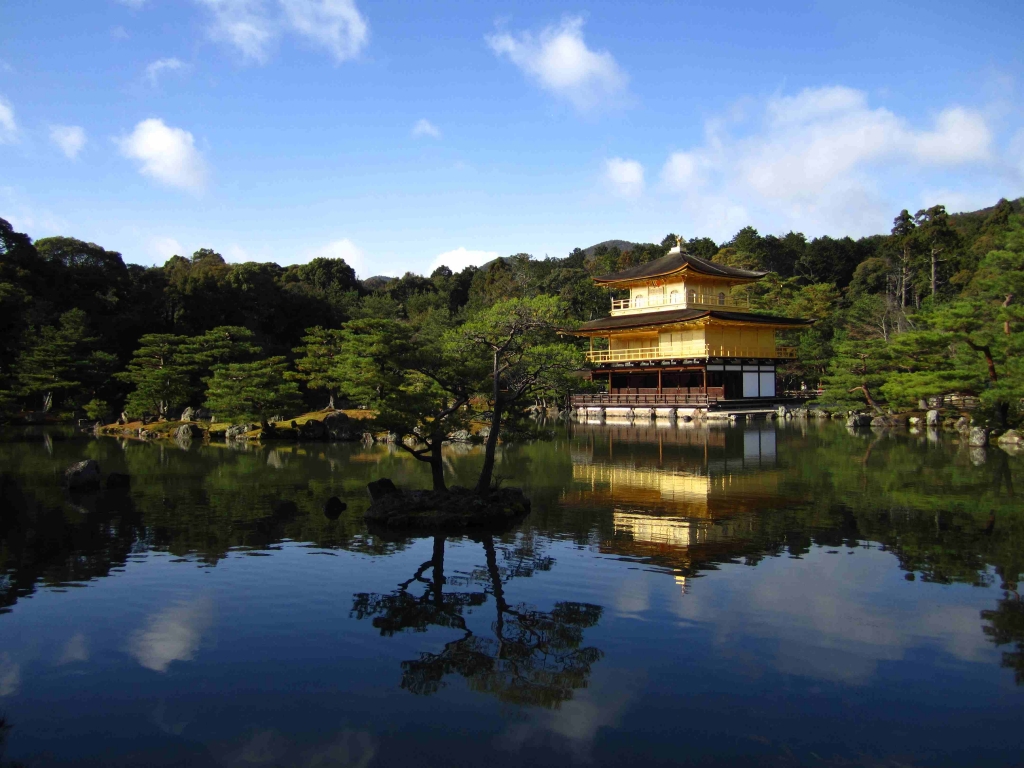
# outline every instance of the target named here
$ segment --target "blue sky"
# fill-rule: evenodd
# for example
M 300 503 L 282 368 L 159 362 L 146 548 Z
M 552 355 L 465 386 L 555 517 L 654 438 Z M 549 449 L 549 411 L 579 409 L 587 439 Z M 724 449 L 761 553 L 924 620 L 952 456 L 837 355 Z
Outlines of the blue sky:
M 526 3 L 370 2 L 366 0 L 3 0 L 0 42 L 0 215 L 35 238 L 66 233 L 122 252 L 127 261 L 149 264 L 205 246 L 231 259 L 300 263 L 316 255 L 344 256 L 362 276 L 429 270 L 440 260 L 454 267 L 516 252 L 558 256 L 605 239 L 660 240 L 668 231 L 723 240 L 748 223 L 765 233 L 859 235 L 888 230 L 897 211 L 942 202 L 952 211 L 977 208 L 1024 194 L 1024 102 L 1020 77 L 1024 61 L 1019 2 L 653 2 Z

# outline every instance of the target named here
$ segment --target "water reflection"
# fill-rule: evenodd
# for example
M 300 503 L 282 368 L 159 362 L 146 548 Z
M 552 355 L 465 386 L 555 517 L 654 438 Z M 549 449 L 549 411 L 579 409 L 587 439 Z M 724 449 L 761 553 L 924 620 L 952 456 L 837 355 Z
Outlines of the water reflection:
M 430 625 L 455 630 L 460 636 L 445 643 L 440 652 L 421 652 L 418 658 L 402 662 L 401 688 L 420 695 L 436 694 L 445 684 L 445 678 L 454 674 L 465 678 L 473 691 L 490 694 L 507 703 L 555 708 L 572 699 L 575 691 L 586 687 L 593 665 L 603 657 L 596 647 L 581 647 L 585 630 L 597 625 L 603 611 L 599 605 L 559 600 L 550 612 L 522 603 L 510 603 L 505 589 L 510 581 L 552 569 L 554 559 L 538 554 L 533 540 L 519 537 L 509 546 L 496 547 L 493 534 L 477 538 L 484 550 L 486 563 L 483 573 L 475 572 L 460 580 L 464 589 L 444 591 L 449 582 L 444 573 L 444 536 L 434 536 L 432 558 L 421 565 L 413 576 L 389 594 L 355 594 L 352 612 L 357 619 L 369 618 L 384 638 L 406 630 L 425 632 Z M 470 609 L 485 605 L 490 598 L 494 612 L 489 630 L 473 629 L 466 620 Z M 422 591 L 417 595 L 409 591 L 414 582 Z
M 1024 605 L 1019 594 L 1014 590 L 1010 590 L 999 602 L 995 610 L 985 610 L 980 613 L 985 624 L 984 632 L 998 647 L 1010 645 L 1010 650 L 1004 650 L 1002 654 L 1002 666 L 1013 670 L 1017 685 L 1024 685 Z
M 190 661 L 199 647 L 204 632 L 211 623 L 213 610 L 212 601 L 206 598 L 188 602 L 174 604 L 149 617 L 145 627 L 133 633 L 129 643 L 130 654 L 144 667 L 163 674 L 174 661 Z
M 722 744 L 736 745 L 745 762 L 813 762 L 821 748 L 853 744 L 834 761 L 891 763 L 894 755 L 947 753 L 956 764 L 1008 763 L 1014 743 L 1024 683 L 1024 611 L 1017 591 L 1024 560 L 1024 519 L 1017 496 L 1024 459 L 992 446 L 984 462 L 944 434 L 850 433 L 836 424 L 758 422 L 744 426 L 561 424 L 553 440 L 501 445 L 499 473 L 531 494 L 534 511 L 519 528 L 486 536 L 396 540 L 365 528 L 366 482 L 385 476 L 406 487 L 430 484 L 425 469 L 402 453 L 381 445 L 178 446 L 86 439 L 61 431 L 25 433 L 0 444 L 0 637 L 0 712 L 17 713 L 17 759 L 49 755 L 49 723 L 56 717 L 68 732 L 51 763 L 99 756 L 121 743 L 137 764 L 160 752 L 201 765 L 395 764 L 410 759 L 441 765 L 455 752 L 463 764 L 570 761 L 621 764 L 638 749 L 650 764 L 678 761 L 683 741 L 696 762 L 729 762 Z M 70 496 L 58 484 L 62 468 L 84 457 L 134 478 L 130 490 Z M 444 456 L 453 484 L 468 484 L 480 464 L 479 448 L 462 446 Z M 890 702 L 884 727 L 872 728 L 880 698 Z M 334 520 L 323 512 L 331 496 L 348 505 Z

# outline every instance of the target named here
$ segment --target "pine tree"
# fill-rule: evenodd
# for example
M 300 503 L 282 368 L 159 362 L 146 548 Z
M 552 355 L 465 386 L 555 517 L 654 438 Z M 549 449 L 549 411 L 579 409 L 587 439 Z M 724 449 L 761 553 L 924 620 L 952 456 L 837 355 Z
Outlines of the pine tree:
M 877 413 L 882 413 L 877 398 L 879 390 L 893 370 L 893 357 L 885 340 L 879 338 L 869 339 L 853 339 L 842 335 L 835 345 L 835 353 L 822 384 L 825 392 L 821 400 L 830 405 L 861 406 L 865 403 Z
M 219 326 L 197 336 L 186 338 L 182 343 L 176 355 L 177 364 L 189 378 L 189 390 L 186 397 L 187 404 L 198 404 L 203 398 L 208 381 L 215 367 L 232 363 L 248 362 L 258 357 L 262 351 L 259 345 L 253 342 L 254 334 L 243 326 Z
M 18 360 L 17 373 L 21 395 L 31 399 L 38 398 L 43 411 L 47 411 L 68 394 L 81 388 L 85 379 L 104 380 L 114 362 L 113 355 L 92 350 L 97 338 L 89 336 L 85 313 L 79 309 L 72 309 L 61 316 L 59 326 L 45 326 L 31 336 L 27 347 Z
M 337 372 L 338 360 L 342 346 L 342 331 L 334 329 L 328 329 L 317 326 L 307 329 L 302 345 L 292 350 L 297 356 L 295 366 L 308 389 L 316 391 L 326 391 L 329 397 L 327 409 L 333 409 L 335 399 L 341 386 L 341 380 Z
M 1006 250 L 992 251 L 982 260 L 974 277 L 960 298 L 937 309 L 934 318 L 935 327 L 950 334 L 956 343 L 967 347 L 973 354 L 964 354 L 958 358 L 966 369 L 964 376 L 972 373 L 986 381 L 980 392 L 982 402 L 995 410 L 1000 422 L 1005 424 L 1012 409 L 1019 408 L 1024 394 L 1024 380 L 1021 376 L 1021 360 L 1024 355 L 1024 295 L 1024 227 L 1018 223 L 1009 236 Z
M 354 321 L 341 333 L 343 353 L 338 357 L 336 374 L 344 392 L 375 409 L 377 426 L 399 436 L 396 445 L 431 466 L 433 488 L 438 491 L 446 489 L 441 449 L 452 432 L 468 427 L 466 407 L 470 399 L 472 370 L 457 352 L 441 343 L 451 326 L 450 318 L 445 311 L 431 314 L 415 332 L 409 325 L 392 321 Z
M 134 353 L 125 371 L 115 374 L 116 378 L 135 386 L 128 398 L 125 409 L 129 416 L 136 417 L 151 415 L 167 418 L 172 409 L 183 404 L 187 399 L 190 388 L 188 369 L 182 366 L 180 358 L 181 347 L 186 341 L 186 337 L 170 334 L 147 334 L 140 338 L 140 346 Z
M 285 357 L 272 357 L 248 363 L 233 363 L 216 367 L 208 383 L 205 407 L 228 420 L 257 420 L 267 429 L 271 416 L 294 413 L 300 409 L 302 401 L 298 386 L 289 374 Z

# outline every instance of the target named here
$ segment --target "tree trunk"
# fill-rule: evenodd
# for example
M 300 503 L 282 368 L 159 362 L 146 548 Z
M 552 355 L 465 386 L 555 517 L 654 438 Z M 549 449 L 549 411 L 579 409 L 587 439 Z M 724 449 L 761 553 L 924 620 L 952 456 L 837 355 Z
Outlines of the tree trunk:
M 495 350 L 493 358 L 493 388 L 492 393 L 493 407 L 490 430 L 486 443 L 484 461 L 476 488 L 476 493 L 482 495 L 489 491 L 491 483 L 495 458 L 496 445 L 501 425 L 503 405 L 500 396 L 500 381 L 498 363 L 498 354 Z
M 931 296 L 934 298 L 937 292 L 937 254 L 934 248 L 931 251 Z
M 500 643 L 503 638 L 503 624 L 504 614 L 508 608 L 504 595 L 500 572 L 497 565 L 495 548 L 492 535 L 485 535 L 481 541 L 485 550 L 486 562 L 496 606 L 496 618 L 495 631 Z
M 864 395 L 867 403 L 877 414 L 881 415 L 882 411 L 874 401 L 866 384 L 862 384 L 861 386 L 855 387 L 849 390 L 850 393 L 857 391 L 861 391 Z
M 442 454 L 443 439 L 435 437 L 431 440 L 430 447 L 430 461 L 433 489 L 435 491 L 447 491 L 447 487 L 445 481 Z
M 432 571 L 432 590 L 435 604 L 439 607 L 443 607 L 443 587 L 445 580 L 443 568 L 444 562 L 444 547 L 446 536 L 435 536 L 433 542 Z
M 967 343 L 970 348 L 977 352 L 981 352 L 985 358 L 987 366 L 990 381 L 994 382 L 998 381 L 998 377 L 994 360 L 992 356 L 991 350 L 988 345 L 977 345 L 973 343 L 968 338 Z

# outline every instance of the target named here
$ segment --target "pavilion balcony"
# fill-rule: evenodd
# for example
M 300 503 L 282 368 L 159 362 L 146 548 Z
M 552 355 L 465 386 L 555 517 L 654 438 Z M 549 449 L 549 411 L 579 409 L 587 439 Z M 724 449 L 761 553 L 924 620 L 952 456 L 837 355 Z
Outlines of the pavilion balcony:
M 668 296 L 650 296 L 634 299 L 613 299 L 611 303 L 611 316 L 620 316 L 672 309 L 723 309 L 733 311 L 749 311 L 749 300 L 745 297 L 734 297 L 724 293 L 710 294 L 700 294 L 692 292 L 682 293 L 673 293 Z
M 587 353 L 587 361 L 593 363 L 640 362 L 651 362 L 674 359 L 725 358 L 796 359 L 796 347 L 776 346 L 750 347 L 726 345 L 717 345 L 698 342 L 692 343 L 657 345 L 636 348 L 595 350 Z

